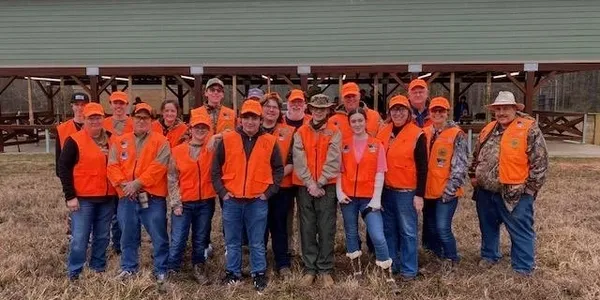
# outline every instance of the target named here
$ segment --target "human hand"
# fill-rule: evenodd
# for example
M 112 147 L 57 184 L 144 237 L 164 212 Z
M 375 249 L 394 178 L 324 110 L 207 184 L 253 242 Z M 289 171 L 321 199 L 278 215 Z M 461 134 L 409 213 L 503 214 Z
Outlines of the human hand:
M 67 207 L 68 208 L 70 212 L 74 212 L 78 210 L 79 210 L 79 203 L 78 198 L 74 198 L 70 200 L 69 199 L 66 203 Z

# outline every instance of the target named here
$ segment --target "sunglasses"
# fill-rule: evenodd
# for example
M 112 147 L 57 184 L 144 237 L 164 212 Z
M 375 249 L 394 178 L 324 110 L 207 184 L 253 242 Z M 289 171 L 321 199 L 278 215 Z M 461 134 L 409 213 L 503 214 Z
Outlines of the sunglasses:
M 147 121 L 151 120 L 151 117 L 149 116 L 134 116 L 133 118 L 137 121 Z

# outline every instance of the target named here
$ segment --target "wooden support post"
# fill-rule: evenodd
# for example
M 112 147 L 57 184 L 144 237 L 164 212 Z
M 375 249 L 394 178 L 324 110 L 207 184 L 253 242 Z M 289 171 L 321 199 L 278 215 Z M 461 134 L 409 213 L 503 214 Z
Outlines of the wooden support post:
M 129 104 L 128 105 L 128 111 L 131 112 L 133 111 L 132 107 L 133 107 L 134 98 L 133 91 L 134 93 L 133 86 L 133 78 L 132 76 L 128 76 L 128 82 L 127 86 L 129 87 L 129 92 L 127 93 L 128 97 Z
M 491 104 L 492 90 L 492 74 L 491 72 L 487 72 L 486 85 L 485 104 L 486 106 L 490 104 Z M 491 121 L 491 114 L 487 108 L 483 109 L 486 110 L 486 123 Z
M 375 74 L 374 76 L 373 93 L 373 109 L 376 111 L 378 111 L 378 107 L 379 89 L 379 74 Z
M 237 116 L 237 93 L 237 75 L 233 75 L 232 78 L 232 102 L 234 113 Z M 247 96 L 247 92 L 246 90 L 246 94 Z
M 48 107 L 48 111 L 50 111 L 54 116 L 54 92 L 52 84 L 47 86 L 48 91 L 47 93 Z
M 161 78 L 162 88 L 162 100 L 164 101 L 167 97 L 167 93 L 166 80 L 166 76 L 162 76 Z
M 308 87 L 308 75 L 306 74 L 302 74 L 300 75 L 301 85 L 301 89 L 305 92 L 307 91 Z M 310 99 L 306 99 L 308 103 L 309 100 Z
M 535 72 L 533 71 L 527 71 L 526 74 L 525 98 L 525 112 L 530 115 L 532 114 L 533 110 L 533 103 L 535 84 Z
M 32 92 L 32 86 L 31 79 L 32 78 L 28 77 L 27 82 L 28 98 L 29 118 L 29 125 L 34 125 L 33 105 Z
M 600 114 L 596 114 L 595 116 L 594 125 L 594 129 L 593 144 L 596 145 L 600 145 Z
M 388 98 L 388 84 L 389 80 L 385 79 L 384 80 L 382 84 L 382 91 L 383 103 L 385 104 L 385 108 L 384 106 L 383 111 L 387 112 Z
M 267 75 L 267 93 L 270 93 L 271 91 L 271 79 L 270 75 Z
M 201 106 L 202 104 L 202 75 L 194 75 L 194 84 L 193 89 L 194 103 L 193 107 L 196 108 Z
M 60 86 L 61 94 L 62 112 L 62 116 L 61 121 L 65 121 L 66 119 L 67 101 L 66 102 L 65 90 L 64 77 L 60 77 Z
M 339 89 L 338 87 L 338 92 L 339 102 L 336 104 L 339 104 L 343 102 L 342 95 L 343 77 L 342 75 L 339 75 L 338 81 Z
M 98 76 L 90 76 L 90 98 L 92 102 L 94 102 L 99 103 L 99 99 L 98 80 Z
M 184 99 L 183 87 L 181 83 L 178 83 L 177 86 L 177 94 L 178 102 L 181 112 L 183 112 L 184 104 L 183 97 Z M 183 115 L 183 113 L 180 114 Z
M 450 95 L 449 100 L 450 108 L 449 112 L 453 112 L 453 110 L 455 106 L 455 94 L 456 90 L 455 81 L 455 72 L 451 72 L 450 77 Z M 452 119 L 454 115 L 451 113 L 449 117 L 449 119 Z
M 16 78 L 16 76 L 13 76 L 9 78 L 7 82 L 0 86 L 0 95 L 7 89 Z

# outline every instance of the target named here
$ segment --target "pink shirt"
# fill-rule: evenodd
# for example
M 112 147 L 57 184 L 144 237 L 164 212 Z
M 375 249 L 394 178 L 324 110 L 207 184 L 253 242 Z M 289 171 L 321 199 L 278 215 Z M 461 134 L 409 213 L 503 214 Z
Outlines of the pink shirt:
M 365 149 L 367 145 L 367 139 L 358 140 L 353 137 L 353 147 L 356 160 L 360 163 Z M 385 152 L 382 143 L 379 143 L 379 151 L 377 163 L 377 173 L 387 172 L 387 164 Z M 342 166 L 342 173 L 343 171 L 343 163 Z

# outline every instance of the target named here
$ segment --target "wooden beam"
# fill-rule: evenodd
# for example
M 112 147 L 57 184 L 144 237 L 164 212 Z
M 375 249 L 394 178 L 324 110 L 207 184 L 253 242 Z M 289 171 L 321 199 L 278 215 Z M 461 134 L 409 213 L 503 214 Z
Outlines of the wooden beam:
M 526 74 L 525 98 L 525 112 L 529 114 L 531 114 L 533 110 L 533 102 L 535 86 L 534 87 L 535 79 L 535 72 L 531 71 L 527 71 Z
M 237 93 L 237 75 L 233 75 L 232 78 L 232 103 L 235 117 L 236 116 L 237 116 Z M 251 101 L 250 103 L 252 103 Z
M 311 68 L 312 73 L 317 74 L 341 74 L 345 73 L 349 74 L 364 73 L 370 73 L 397 72 L 404 73 L 408 71 L 408 65 L 358 65 L 336 66 L 316 66 L 312 65 Z
M 558 73 L 559 72 L 553 71 L 542 79 L 536 85 L 534 89 L 534 94 L 537 94 L 542 86 L 547 82 L 555 77 Z
M 454 104 L 455 98 L 456 87 L 455 84 L 455 72 L 451 72 L 450 77 L 450 99 L 449 97 L 450 110 L 448 111 L 453 111 Z M 452 119 L 452 117 L 449 118 Z
M 91 93 L 90 98 L 91 102 L 95 102 L 99 103 L 98 81 L 98 76 L 93 75 L 95 76 L 90 76 L 90 89 Z
M 192 87 L 179 75 L 174 75 L 174 76 L 176 79 L 177 80 L 188 90 L 192 90 Z
M 92 97 L 92 92 L 90 88 L 88 88 L 88 86 L 81 81 L 78 77 L 74 76 L 70 76 L 80 87 L 84 89 L 86 93 Z
M 474 83 L 475 82 L 472 82 L 468 84 L 465 88 L 460 90 L 459 95 L 459 97 L 463 95 Z
M 28 67 L 26 68 L 0 68 L 0 77 L 16 76 L 20 77 L 33 76 L 43 77 L 62 76 L 86 76 L 86 67 L 69 67 L 65 68 L 43 67 Z
M 386 92 L 384 92 L 384 97 L 387 99 L 399 86 L 400 88 L 400 84 L 396 84 L 392 89 Z M 387 90 L 387 84 L 386 86 L 385 84 L 386 88 L 385 90 Z
M 376 111 L 378 111 L 378 107 L 379 89 L 379 74 L 375 74 L 374 76 L 373 89 L 374 93 L 373 94 L 373 109 Z
M 266 78 L 267 84 L 267 93 L 270 93 L 271 91 L 271 79 L 270 75 L 267 75 L 267 80 Z
M 128 98 L 128 102 L 129 102 L 128 106 L 128 110 L 129 112 L 133 111 L 132 109 L 134 101 L 133 91 L 134 93 L 133 86 L 133 77 L 131 74 L 129 77 L 128 75 L 128 80 L 127 85 L 123 88 L 125 89 L 128 87 L 130 87 L 128 94 L 127 92 Z
M 151 66 L 149 67 L 103 67 L 99 68 L 100 75 L 131 76 L 162 76 L 166 75 L 170 76 L 175 75 L 190 75 L 190 66 L 173 66 L 171 67 Z
M 166 76 L 161 76 L 162 95 L 162 100 L 164 101 L 166 99 L 167 95 L 167 87 Z
M 101 93 L 106 90 L 111 83 L 115 80 L 116 76 L 112 75 L 111 78 L 106 80 L 102 85 L 99 90 L 101 91 Z M 108 91 L 106 92 L 109 94 L 111 94 Z
M 342 98 L 342 93 L 343 79 L 343 75 L 339 75 L 338 80 L 338 92 L 339 100 L 340 102 L 336 104 L 342 103 L 343 99 Z
M 490 104 L 491 104 L 492 90 L 492 74 L 491 72 L 487 72 L 486 88 L 485 93 L 485 104 L 486 106 Z M 491 121 L 491 114 L 488 110 L 486 113 L 486 123 Z
M 65 83 L 64 77 L 61 76 L 60 79 L 61 80 L 60 83 L 61 99 L 62 107 L 62 117 L 61 121 L 65 122 L 66 116 L 67 104 L 65 92 L 65 86 L 64 81 Z
M 394 79 L 407 93 L 408 91 L 408 84 L 403 81 L 396 73 L 389 73 L 390 77 Z
M 305 92 L 307 91 L 308 87 L 308 75 L 306 74 L 302 74 L 300 75 L 301 83 L 301 89 Z M 309 100 L 308 98 L 307 101 Z
M 434 73 L 428 78 L 427 83 L 429 85 L 437 78 L 441 75 L 441 72 L 436 72 Z
M 174 96 L 178 97 L 178 92 L 177 92 L 172 88 L 168 85 L 166 85 L 166 87 Z M 166 96 L 165 99 L 167 98 Z
M 194 85 L 193 89 L 194 103 L 194 108 L 200 107 L 202 104 L 202 75 L 194 75 Z
M 490 71 L 501 72 L 509 72 L 523 68 L 523 64 L 422 64 L 422 72 L 442 72 L 446 73 L 451 72 L 486 72 Z
M 440 84 L 441 86 L 449 92 L 452 90 L 447 86 L 445 85 L 447 84 L 441 83 Z
M 29 125 L 34 125 L 33 103 L 32 94 L 32 86 L 31 79 L 29 76 L 27 80 L 28 99 L 29 119 Z
M 18 76 L 11 76 L 8 80 L 8 81 L 1 85 L 0 88 L 0 95 L 6 90 L 17 77 Z
M 506 73 L 505 73 L 508 79 L 516 85 L 521 91 L 521 92 L 525 93 L 525 87 L 515 78 L 508 72 Z
M 283 75 L 279 75 L 288 85 L 290 88 L 294 88 L 295 86 L 295 85 L 287 76 Z
M 35 82 L 45 95 L 48 98 L 50 98 L 50 94 L 46 91 L 46 89 L 41 82 L 42 81 L 36 80 L 34 80 Z

